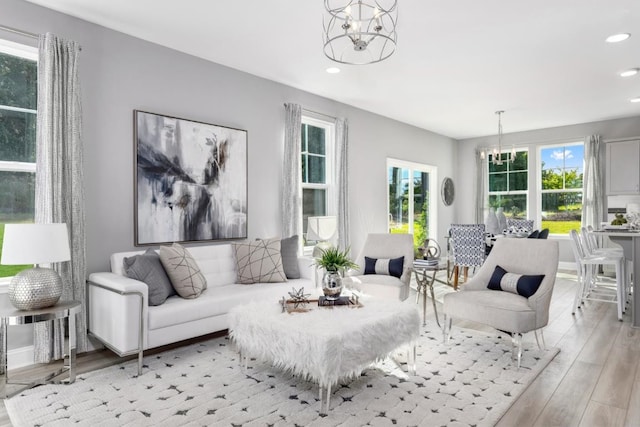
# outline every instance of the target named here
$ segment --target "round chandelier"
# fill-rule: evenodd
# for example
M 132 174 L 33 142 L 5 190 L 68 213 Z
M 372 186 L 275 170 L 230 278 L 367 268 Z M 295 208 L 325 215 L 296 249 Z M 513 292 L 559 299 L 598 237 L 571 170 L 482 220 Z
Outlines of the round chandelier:
M 397 0 L 324 0 L 326 12 L 323 20 L 324 32 L 324 53 L 331 60 L 345 64 L 361 65 L 379 62 L 388 58 L 394 53 L 396 46 Z

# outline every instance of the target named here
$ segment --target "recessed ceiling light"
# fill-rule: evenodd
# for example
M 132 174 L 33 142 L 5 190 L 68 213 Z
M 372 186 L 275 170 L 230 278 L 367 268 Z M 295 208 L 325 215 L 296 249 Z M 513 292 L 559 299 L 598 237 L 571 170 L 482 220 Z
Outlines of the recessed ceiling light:
M 619 34 L 612 35 L 608 37 L 607 36 L 606 42 L 613 43 L 624 41 L 630 37 L 630 33 L 621 33 Z
M 636 97 L 631 99 L 630 98 L 630 102 L 635 103 L 639 103 L 640 101 L 640 97 Z
M 331 67 L 326 69 L 326 72 L 331 74 L 335 74 L 340 72 L 340 69 L 336 67 Z
M 628 77 L 636 75 L 640 70 L 640 69 L 636 68 L 631 68 L 633 69 L 629 69 L 622 72 L 620 74 L 621 77 Z

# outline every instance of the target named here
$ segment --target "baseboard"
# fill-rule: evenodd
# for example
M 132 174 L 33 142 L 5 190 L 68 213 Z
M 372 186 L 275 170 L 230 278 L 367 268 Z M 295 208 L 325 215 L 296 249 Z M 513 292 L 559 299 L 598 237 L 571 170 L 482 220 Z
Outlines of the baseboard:
M 558 269 L 561 270 L 567 270 L 576 271 L 576 266 L 575 262 L 562 262 L 562 261 L 558 263 Z
M 9 350 L 7 354 L 8 358 L 8 369 L 10 370 L 27 366 L 34 364 L 34 346 L 27 346 Z

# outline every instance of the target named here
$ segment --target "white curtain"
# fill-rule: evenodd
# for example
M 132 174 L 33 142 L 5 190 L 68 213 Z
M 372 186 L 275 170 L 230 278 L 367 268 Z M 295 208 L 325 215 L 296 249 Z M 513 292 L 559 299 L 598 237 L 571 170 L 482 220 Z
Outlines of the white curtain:
M 585 139 L 585 165 L 583 181 L 583 201 L 582 226 L 591 226 L 598 229 L 603 218 L 604 192 L 602 182 L 602 169 L 601 148 L 602 144 L 600 135 L 591 135 Z
M 483 150 L 476 150 L 476 187 L 475 222 L 482 225 L 485 221 L 485 209 L 488 196 L 488 161 L 483 158 Z
M 302 204 L 301 169 L 301 142 L 302 108 L 299 104 L 285 103 L 285 125 L 283 167 L 282 196 L 281 198 L 282 208 L 282 235 L 286 237 L 296 235 L 300 236 L 299 241 L 300 248 L 302 244 Z
M 83 352 L 87 350 L 85 293 L 86 273 L 84 197 L 83 180 L 83 149 L 81 133 L 82 117 L 78 67 L 80 47 L 78 43 L 60 38 L 50 33 L 39 37 L 36 168 L 36 201 L 35 218 L 37 223 L 66 223 L 70 234 L 71 261 L 57 264 L 55 268 L 61 276 L 64 284 L 61 300 L 76 300 L 82 302 L 82 311 L 77 320 L 77 352 Z M 62 321 L 35 324 L 34 331 L 34 357 L 36 362 L 44 363 L 64 357 L 63 343 L 64 325 Z
M 336 147 L 335 151 L 336 179 L 337 205 L 338 243 L 338 247 L 345 249 L 350 248 L 349 219 L 349 199 L 348 176 L 348 124 L 346 119 L 339 117 L 336 121 Z

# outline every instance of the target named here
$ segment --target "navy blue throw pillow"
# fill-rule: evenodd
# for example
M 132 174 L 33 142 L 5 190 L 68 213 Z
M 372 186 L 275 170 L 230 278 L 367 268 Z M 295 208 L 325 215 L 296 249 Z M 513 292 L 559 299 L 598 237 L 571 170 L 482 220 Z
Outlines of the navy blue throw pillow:
M 500 266 L 497 265 L 489 281 L 488 288 L 494 290 L 516 293 L 524 297 L 528 298 L 535 294 L 544 278 L 544 275 L 524 275 L 509 273 Z
M 399 278 L 401 277 L 403 272 L 404 256 L 392 259 L 380 259 L 370 258 L 365 256 L 365 268 L 364 274 L 375 274 L 390 275 Z

